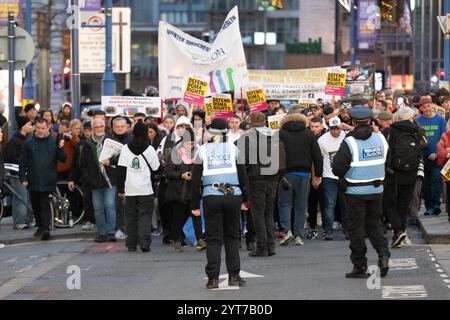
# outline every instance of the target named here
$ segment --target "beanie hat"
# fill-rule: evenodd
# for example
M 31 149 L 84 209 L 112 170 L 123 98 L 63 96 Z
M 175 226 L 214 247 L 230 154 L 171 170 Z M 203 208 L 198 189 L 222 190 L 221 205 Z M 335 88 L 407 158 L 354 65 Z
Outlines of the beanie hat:
M 148 126 L 143 123 L 142 121 L 138 121 L 135 125 L 133 131 L 134 137 L 139 138 L 149 137 L 148 136 Z
M 26 117 L 20 116 L 18 116 L 17 119 L 17 126 L 18 130 L 19 130 L 29 122 L 31 121 Z

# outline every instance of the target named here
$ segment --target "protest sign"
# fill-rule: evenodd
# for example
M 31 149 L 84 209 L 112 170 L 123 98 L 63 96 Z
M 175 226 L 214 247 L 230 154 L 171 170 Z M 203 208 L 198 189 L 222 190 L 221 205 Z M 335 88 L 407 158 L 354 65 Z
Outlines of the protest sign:
M 278 115 L 270 116 L 268 118 L 268 124 L 270 129 L 274 131 L 279 130 L 280 128 L 280 123 L 283 118 L 286 115 L 284 114 L 280 114 L 282 115 Z
M 204 100 L 205 106 L 205 115 L 211 117 L 209 116 L 213 116 L 212 106 L 212 102 L 211 98 L 205 98 L 205 102 Z
M 158 44 L 159 88 L 160 96 L 165 99 L 178 98 L 183 98 L 183 79 L 185 74 L 198 73 L 209 77 L 209 93 L 222 93 L 232 91 L 238 92 L 248 84 L 248 74 L 246 60 L 240 31 L 238 10 L 236 5 L 228 14 L 213 44 L 211 44 L 196 38 L 165 22 L 159 21 Z
M 446 181 L 450 181 L 450 161 L 449 159 L 443 168 L 442 167 L 441 173 L 446 180 Z
M 208 89 L 209 77 L 199 74 L 191 74 L 186 77 L 186 83 L 184 91 L 184 95 L 183 99 L 185 102 L 190 103 L 197 105 L 202 105 L 204 102 L 206 94 Z
M 327 81 L 325 90 L 325 94 L 329 95 L 342 96 L 343 96 L 345 92 L 346 80 L 346 73 L 344 72 L 330 72 L 327 76 Z
M 157 97 L 129 96 L 102 96 L 102 108 L 105 112 L 108 117 L 119 115 L 127 117 L 132 117 L 136 113 L 143 113 L 148 116 L 157 117 L 161 117 L 161 98 Z
M 100 163 L 104 161 L 104 160 L 109 159 L 120 154 L 121 151 L 123 146 L 120 142 L 107 138 L 104 142 L 103 145 L 102 150 L 98 159 Z
M 267 109 L 268 108 L 263 88 L 248 88 L 246 91 L 247 100 L 250 110 L 250 112 L 263 111 Z
M 211 110 L 215 118 L 221 118 L 226 120 L 231 117 L 233 116 L 233 103 L 232 98 L 230 94 L 214 94 L 211 96 L 212 104 L 212 108 Z
M 347 76 L 346 77 L 346 85 L 344 97 L 347 100 L 359 100 L 364 99 L 373 100 L 374 96 L 375 88 L 375 68 L 374 64 L 365 64 L 363 65 L 354 65 L 345 67 Z
M 328 73 L 335 72 L 342 72 L 341 66 L 335 67 L 289 70 L 249 70 L 249 76 L 250 86 L 262 87 L 265 91 L 266 99 L 291 100 L 300 100 L 311 103 L 315 102 L 320 98 L 326 101 L 331 101 L 332 96 L 326 94 L 325 89 L 327 82 Z

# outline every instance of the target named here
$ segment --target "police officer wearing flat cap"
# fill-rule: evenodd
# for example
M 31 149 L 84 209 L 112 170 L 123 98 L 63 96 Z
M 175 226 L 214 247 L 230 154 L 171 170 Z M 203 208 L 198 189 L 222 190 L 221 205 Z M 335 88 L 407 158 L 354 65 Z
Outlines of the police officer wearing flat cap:
M 207 289 L 213 289 L 218 288 L 218 281 L 220 273 L 221 257 L 221 248 L 224 243 L 226 265 L 229 276 L 228 282 L 229 286 L 245 286 L 245 280 L 240 277 L 239 235 L 240 231 L 240 211 L 247 208 L 242 204 L 247 201 L 246 192 L 248 184 L 245 162 L 238 161 L 238 149 L 236 145 L 227 140 L 227 125 L 225 120 L 217 118 L 212 121 L 208 131 L 212 137 L 209 142 L 201 147 L 194 166 L 191 185 L 192 189 L 191 209 L 194 215 L 200 216 L 200 202 L 202 193 L 205 224 L 205 231 L 207 264 L 205 270 L 208 277 Z
M 346 274 L 346 278 L 369 278 L 367 271 L 366 245 L 365 236 L 367 235 L 378 255 L 378 264 L 382 278 L 387 275 L 389 268 L 389 260 L 390 254 L 387 240 L 384 236 L 383 227 L 381 218 L 382 212 L 383 183 L 385 176 L 385 165 L 388 152 L 388 144 L 382 133 L 374 132 L 370 124 L 372 112 L 368 107 L 356 106 L 349 111 L 352 119 L 352 123 L 355 128 L 352 132 L 348 134 L 334 158 L 333 165 L 333 173 L 340 178 L 341 184 L 345 191 L 347 206 L 347 224 L 350 241 L 351 259 L 354 266 L 353 270 Z

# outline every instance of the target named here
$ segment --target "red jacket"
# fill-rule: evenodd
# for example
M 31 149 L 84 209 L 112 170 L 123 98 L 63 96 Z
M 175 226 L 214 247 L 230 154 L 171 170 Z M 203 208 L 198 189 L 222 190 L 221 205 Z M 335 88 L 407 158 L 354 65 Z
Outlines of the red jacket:
M 440 166 L 444 166 L 450 158 L 446 156 L 450 153 L 450 131 L 447 131 L 447 132 L 443 134 L 437 146 L 437 154 L 438 158 L 437 159 L 437 164 Z

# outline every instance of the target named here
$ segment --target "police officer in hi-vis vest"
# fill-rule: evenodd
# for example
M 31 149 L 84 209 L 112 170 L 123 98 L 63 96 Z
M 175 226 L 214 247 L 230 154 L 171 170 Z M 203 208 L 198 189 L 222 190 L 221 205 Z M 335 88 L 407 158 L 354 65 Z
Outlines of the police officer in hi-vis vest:
M 229 286 L 240 286 L 245 285 L 245 280 L 240 277 L 239 237 L 240 233 L 240 212 L 247 209 L 244 204 L 247 200 L 246 193 L 248 182 L 245 163 L 238 164 L 238 151 L 237 146 L 227 140 L 227 125 L 225 120 L 216 118 L 212 122 L 208 130 L 209 134 L 212 136 L 211 141 L 200 148 L 193 171 L 191 184 L 192 188 L 192 195 L 191 208 L 194 215 L 200 215 L 200 202 L 202 193 L 205 224 L 205 231 L 207 263 L 205 270 L 208 277 L 207 289 L 213 289 L 218 288 L 221 262 L 221 248 L 224 243 L 226 265 L 229 276 L 228 282 Z
M 369 278 L 367 271 L 366 245 L 365 238 L 366 234 L 377 252 L 379 257 L 378 264 L 382 277 L 387 275 L 389 268 L 389 260 L 390 254 L 387 240 L 384 235 L 381 216 L 382 210 L 383 183 L 385 176 L 385 165 L 388 152 L 388 143 L 381 133 L 373 131 L 371 124 L 372 110 L 365 107 L 358 106 L 350 109 L 354 130 L 347 135 L 333 161 L 333 173 L 340 178 L 341 185 L 345 188 L 347 207 L 347 225 L 350 242 L 351 253 L 350 257 L 354 267 L 352 271 L 346 274 L 346 278 Z

